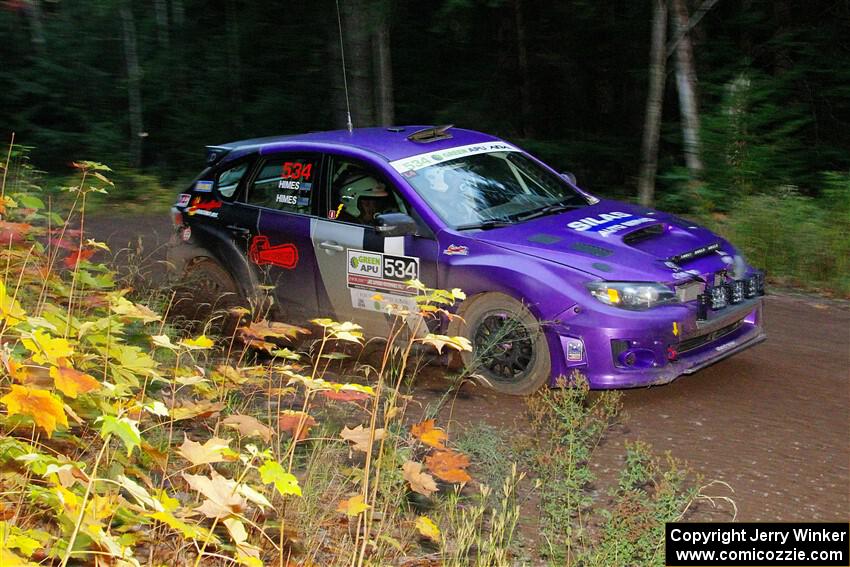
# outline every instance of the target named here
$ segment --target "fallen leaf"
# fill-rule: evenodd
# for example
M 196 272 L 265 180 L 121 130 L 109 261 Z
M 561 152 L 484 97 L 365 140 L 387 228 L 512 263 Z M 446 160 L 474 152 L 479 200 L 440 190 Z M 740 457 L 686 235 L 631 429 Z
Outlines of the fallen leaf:
M 370 429 L 366 429 L 361 425 L 351 429 L 344 427 L 339 436 L 354 443 L 352 448 L 359 451 L 366 452 L 370 451 Z M 385 430 L 381 428 L 374 431 L 374 441 L 378 441 L 384 438 Z
M 440 530 L 432 520 L 426 516 L 419 516 L 415 523 L 415 527 L 420 534 L 436 543 L 439 543 L 441 538 Z
M 125 319 L 132 319 L 139 320 L 145 323 L 153 322 L 161 320 L 161 316 L 145 306 L 131 302 L 124 297 L 117 294 L 110 294 L 110 308 L 111 312 Z
M 252 416 L 237 414 L 232 414 L 220 422 L 226 426 L 236 429 L 242 437 L 251 437 L 256 436 L 261 438 L 267 443 L 270 441 L 274 433 L 273 429 L 267 426 Z
M 211 544 L 216 545 L 220 544 L 218 538 L 203 527 L 193 524 L 189 524 L 175 517 L 169 512 L 156 512 L 146 515 L 149 517 L 157 520 L 167 525 L 182 534 L 184 538 L 200 541 L 207 541 Z
M 180 340 L 178 344 L 187 348 L 191 350 L 202 349 L 209 349 L 214 345 L 214 341 L 204 335 L 200 335 L 199 337 L 192 339 L 188 339 Z
M 176 421 L 194 418 L 203 419 L 219 415 L 220 411 L 225 407 L 224 403 L 218 402 L 211 402 L 204 401 L 196 403 L 194 402 L 189 402 L 181 406 L 172 408 L 171 413 L 172 418 Z
M 422 472 L 422 464 L 414 461 L 407 461 L 402 465 L 403 477 L 409 484 L 412 490 L 427 497 L 429 497 L 438 490 L 436 483 L 432 476 L 426 473 Z
M 181 473 L 183 477 L 192 489 L 203 495 L 206 499 L 196 510 L 209 518 L 224 518 L 232 514 L 239 514 L 247 508 L 247 499 L 240 494 L 237 490 L 236 482 L 222 476 L 213 470 L 210 477 Z
M 466 455 L 450 450 L 445 451 L 437 451 L 426 458 L 426 468 L 443 481 L 454 483 L 470 482 L 471 478 L 465 470 L 469 465 L 469 459 Z
M 57 389 L 70 398 L 75 399 L 79 394 L 83 394 L 100 389 L 101 385 L 95 378 L 88 374 L 84 373 L 63 365 L 64 366 L 51 366 L 49 373 L 54 380 L 54 384 Z
M 444 430 L 435 427 L 435 419 L 428 419 L 411 427 L 411 432 L 414 436 L 427 445 L 439 449 L 446 449 L 442 442 L 448 438 Z
M 7 412 L 9 416 L 17 414 L 26 415 L 32 417 L 36 424 L 44 430 L 50 438 L 57 425 L 68 427 L 67 419 L 61 399 L 50 391 L 12 384 L 10 392 L 0 399 L 7 407 Z
M 194 465 L 207 464 L 221 462 L 225 460 L 222 452 L 229 449 L 229 441 L 221 438 L 215 437 L 208 440 L 202 445 L 200 443 L 193 441 L 184 434 L 184 442 L 178 449 L 178 453 Z
M 309 435 L 309 430 L 317 424 L 316 420 L 307 413 L 298 411 L 287 410 L 280 413 L 278 419 L 279 430 L 287 432 L 294 436 L 298 441 L 306 439 Z
M 337 512 L 345 513 L 347 515 L 351 517 L 356 516 L 371 508 L 372 507 L 364 502 L 364 498 L 362 494 L 358 494 L 348 499 L 341 501 L 337 508 Z
M 369 394 L 352 390 L 341 390 L 337 391 L 333 390 L 327 390 L 320 393 L 329 400 L 345 402 L 355 402 L 369 399 Z
M 4 283 L 0 280 L 0 319 L 5 320 L 9 326 L 14 326 L 26 319 L 26 314 L 18 301 L 7 294 L 7 289 Z

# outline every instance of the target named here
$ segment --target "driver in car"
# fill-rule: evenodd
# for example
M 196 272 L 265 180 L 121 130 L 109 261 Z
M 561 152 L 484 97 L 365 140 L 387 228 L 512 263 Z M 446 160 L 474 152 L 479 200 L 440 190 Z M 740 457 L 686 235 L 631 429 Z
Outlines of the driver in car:
M 342 209 L 337 218 L 342 221 L 368 225 L 374 225 L 376 215 L 386 212 L 397 212 L 398 209 L 393 198 L 387 190 L 385 185 L 373 177 L 366 175 L 345 183 L 339 193 Z

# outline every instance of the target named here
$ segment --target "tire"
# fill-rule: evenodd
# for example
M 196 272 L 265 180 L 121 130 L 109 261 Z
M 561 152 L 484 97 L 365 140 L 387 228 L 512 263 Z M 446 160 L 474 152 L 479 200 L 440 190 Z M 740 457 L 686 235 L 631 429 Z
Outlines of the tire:
M 472 352 L 462 352 L 463 364 L 472 371 L 477 379 L 486 386 L 498 392 L 514 395 L 527 395 L 536 391 L 549 380 L 551 372 L 550 352 L 542 327 L 535 317 L 523 304 L 507 295 L 499 293 L 488 293 L 475 298 L 462 313 L 463 320 L 459 326 L 460 334 L 469 339 L 473 346 Z
M 191 323 L 194 327 L 203 326 L 209 322 L 212 331 L 227 335 L 232 333 L 241 318 L 228 311 L 234 307 L 247 307 L 248 302 L 244 299 L 230 273 L 217 262 L 209 258 L 199 258 L 189 264 L 175 290 L 175 298 L 171 313 Z

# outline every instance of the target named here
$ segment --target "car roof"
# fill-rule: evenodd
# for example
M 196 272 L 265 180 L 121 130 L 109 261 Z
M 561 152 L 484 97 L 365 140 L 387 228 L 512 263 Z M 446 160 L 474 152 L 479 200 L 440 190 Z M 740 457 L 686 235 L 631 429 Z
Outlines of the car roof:
M 301 143 L 305 143 L 356 148 L 375 154 L 389 161 L 405 158 L 423 153 L 483 142 L 499 141 L 501 139 L 480 132 L 458 128 L 423 125 L 409 125 L 405 126 L 358 128 L 352 131 L 340 130 L 249 139 L 218 145 L 213 148 L 229 151 L 222 161 L 227 162 L 250 153 L 257 152 L 265 154 L 277 151 L 283 151 Z M 419 140 L 410 139 L 414 133 L 433 130 L 436 135 Z

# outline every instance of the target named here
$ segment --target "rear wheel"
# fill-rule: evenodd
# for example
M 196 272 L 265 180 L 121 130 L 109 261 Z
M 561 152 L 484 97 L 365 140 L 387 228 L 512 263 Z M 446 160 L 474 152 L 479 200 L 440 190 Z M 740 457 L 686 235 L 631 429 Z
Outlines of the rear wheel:
M 548 381 L 551 371 L 550 353 L 541 325 L 530 311 L 519 301 L 500 293 L 490 293 L 474 299 L 462 315 L 464 322 L 460 323 L 460 332 L 472 342 L 473 351 L 462 354 L 464 364 L 472 368 L 479 380 L 487 386 L 499 392 L 516 395 L 531 394 Z
M 188 265 L 181 280 L 177 285 L 172 311 L 176 316 L 184 319 L 196 326 L 206 326 L 208 322 L 211 330 L 225 334 L 231 334 L 241 318 L 229 311 L 235 307 L 247 307 L 247 301 L 242 297 L 237 285 L 228 271 L 211 258 L 200 258 Z

